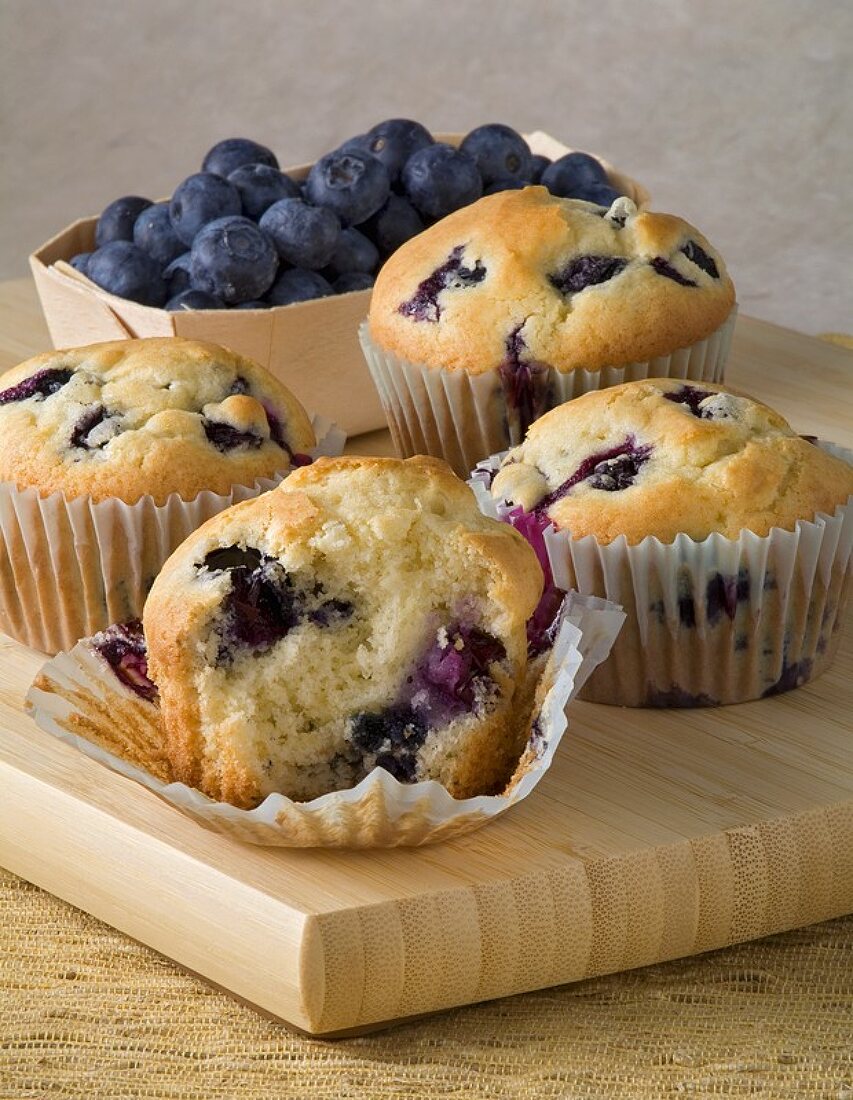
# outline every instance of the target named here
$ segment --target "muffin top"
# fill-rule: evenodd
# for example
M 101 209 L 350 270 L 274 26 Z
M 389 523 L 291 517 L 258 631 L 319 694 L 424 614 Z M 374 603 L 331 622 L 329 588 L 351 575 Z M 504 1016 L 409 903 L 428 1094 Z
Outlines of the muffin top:
M 174 492 L 189 501 L 205 490 L 225 495 L 237 484 L 251 485 L 257 479 L 288 471 L 294 458 L 315 446 L 314 434 L 305 411 L 290 391 L 258 364 L 216 345 L 178 338 L 155 338 L 111 342 L 47 353 L 18 365 L 0 377 L 0 480 L 37 489 L 43 497 L 59 490 L 68 498 L 87 495 L 96 502 L 113 496 L 131 504 L 148 494 L 160 505 Z
M 589 535 L 606 544 L 623 534 L 631 545 L 650 535 L 669 543 L 681 532 L 698 541 L 715 532 L 736 539 L 743 528 L 765 536 L 774 526 L 792 530 L 798 519 L 812 520 L 817 512 L 833 513 L 853 492 L 853 467 L 795 433 L 781 415 L 753 399 L 704 382 L 652 378 L 589 393 L 556 408 L 531 425 L 524 443 L 507 453 L 492 483 L 492 494 L 548 519 L 577 539 Z
M 373 293 L 369 317 L 371 335 L 377 344 L 402 358 L 428 366 L 479 373 L 523 363 L 550 366 L 562 372 L 622 365 L 664 355 L 702 340 L 723 323 L 734 305 L 734 288 L 720 256 L 697 230 L 676 216 L 638 210 L 628 198 L 620 198 L 608 209 L 585 201 L 556 198 L 541 186 L 490 195 L 448 216 L 401 247 L 381 268 Z

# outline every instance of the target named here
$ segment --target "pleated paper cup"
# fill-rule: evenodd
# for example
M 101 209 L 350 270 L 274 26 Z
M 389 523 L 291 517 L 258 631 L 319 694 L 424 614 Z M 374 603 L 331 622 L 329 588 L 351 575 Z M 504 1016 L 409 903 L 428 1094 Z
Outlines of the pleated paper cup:
M 167 557 L 202 523 L 232 505 L 276 487 L 290 470 L 268 479 L 259 479 L 250 485 L 235 485 L 227 495 L 205 491 L 188 501 L 173 493 L 160 505 L 149 495 L 130 505 L 115 497 L 96 502 L 86 495 L 69 499 L 59 491 L 44 497 L 34 488 L 21 489 L 10 483 L 0 483 L 0 629 L 24 644 L 50 654 L 72 647 L 77 640 L 107 628 L 110 624 L 140 617 L 146 595 Z M 310 457 L 340 454 L 346 437 L 328 418 L 314 417 L 313 426 L 318 443 Z
M 622 604 L 628 619 L 607 660 L 592 676 L 580 696 L 586 700 L 623 706 L 692 707 L 744 702 L 784 692 L 816 678 L 829 667 L 837 650 L 849 588 L 851 552 L 853 545 L 853 496 L 831 514 L 817 513 L 812 520 L 799 520 L 792 531 L 774 527 L 765 537 L 744 529 L 737 539 L 714 534 L 698 542 L 682 534 L 669 544 L 650 537 L 630 546 L 624 536 L 604 545 L 591 536 L 573 540 L 569 530 L 555 530 L 551 522 L 494 500 L 487 488 L 502 456 L 483 462 L 470 481 L 483 511 L 515 525 L 547 560 L 557 587 L 569 586 Z M 853 464 L 853 451 L 820 442 L 821 448 Z
M 552 367 L 535 366 L 533 407 L 523 413 L 509 403 L 499 369 L 477 374 L 462 370 L 452 371 L 407 361 L 381 348 L 371 337 L 368 321 L 363 322 L 359 331 L 360 343 L 384 410 L 394 445 L 401 458 L 423 453 L 445 459 L 459 476 L 466 477 L 476 464 L 488 456 L 521 443 L 530 424 L 552 408 L 585 393 L 651 377 L 665 377 L 722 384 L 737 313 L 735 306 L 724 323 L 706 338 L 690 346 L 650 360 L 592 370 L 560 371 Z
M 535 690 L 532 712 L 521 719 L 528 736 L 518 765 L 503 794 L 456 800 L 436 781 L 402 784 L 382 768 L 376 768 L 356 786 L 302 803 L 271 793 L 255 810 L 245 810 L 217 801 L 182 783 L 171 781 L 170 769 L 162 749 L 165 740 L 158 706 L 126 688 L 87 638 L 45 664 L 29 691 L 26 704 L 38 726 L 111 769 L 139 783 L 207 827 L 243 841 L 266 846 L 354 848 L 413 846 L 438 842 L 480 828 L 528 796 L 548 769 L 567 726 L 566 706 L 609 651 L 625 616 L 607 601 L 570 594 L 565 599 L 555 640 Z

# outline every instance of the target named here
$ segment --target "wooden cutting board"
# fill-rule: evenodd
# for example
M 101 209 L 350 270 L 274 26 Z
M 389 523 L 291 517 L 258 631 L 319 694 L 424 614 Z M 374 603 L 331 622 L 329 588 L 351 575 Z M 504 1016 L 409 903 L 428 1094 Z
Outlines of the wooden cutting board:
M 778 698 L 711 711 L 634 711 L 575 703 L 568 731 L 549 774 L 525 802 L 484 830 L 437 847 L 373 852 L 259 850 L 208 832 L 148 792 L 40 732 L 22 710 L 22 696 L 43 658 L 7 639 L 0 642 L 0 864 L 140 940 L 244 1000 L 312 1034 L 333 1035 L 373 1028 L 419 1014 L 699 952 L 840 915 L 853 909 L 853 633 L 848 630 L 834 668 L 816 683 Z M 786 412 L 800 430 L 853 446 L 850 413 L 853 354 L 768 324 L 740 318 L 728 380 Z M 28 285 L 0 285 L 0 368 L 49 346 Z M 359 438 L 351 449 L 366 453 L 390 450 L 385 434 Z

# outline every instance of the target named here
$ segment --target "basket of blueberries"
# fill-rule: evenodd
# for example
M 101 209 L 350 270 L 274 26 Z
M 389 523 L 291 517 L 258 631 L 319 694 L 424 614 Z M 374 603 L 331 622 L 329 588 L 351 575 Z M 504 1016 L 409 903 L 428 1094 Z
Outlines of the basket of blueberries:
M 33 253 L 29 260 L 55 347 L 121 338 L 172 335 L 214 340 L 261 362 L 290 387 L 308 408 L 321 409 L 352 435 L 385 426 L 384 417 L 358 345 L 357 329 L 367 312 L 370 288 L 383 261 L 410 238 L 449 213 L 496 191 L 540 183 L 559 196 L 583 198 L 606 206 L 623 193 L 641 205 L 649 200 L 645 189 L 598 157 L 570 150 L 542 132 L 524 136 L 502 124 L 482 125 L 466 135 L 434 135 L 416 121 L 393 118 L 346 142 L 314 164 L 281 170 L 274 151 L 245 137 L 221 141 L 206 153 L 200 170 L 179 183 L 170 199 L 157 201 L 134 195 L 118 197 L 97 217 L 79 219 Z

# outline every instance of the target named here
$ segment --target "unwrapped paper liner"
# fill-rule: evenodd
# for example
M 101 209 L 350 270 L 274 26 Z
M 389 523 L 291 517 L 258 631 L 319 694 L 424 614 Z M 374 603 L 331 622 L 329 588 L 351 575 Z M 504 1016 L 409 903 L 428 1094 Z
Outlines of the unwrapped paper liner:
M 765 537 L 743 529 L 737 539 L 715 533 L 698 542 L 681 533 L 671 544 L 650 536 L 633 546 L 623 537 L 602 545 L 592 535 L 573 540 L 569 531 L 555 529 L 546 517 L 533 516 L 493 498 L 488 488 L 506 452 L 480 463 L 469 481 L 483 513 L 520 527 L 540 555 L 544 546 L 556 586 L 596 593 L 625 607 L 628 621 L 605 662 L 580 697 L 591 701 L 631 706 L 702 706 L 743 702 L 786 691 L 819 676 L 830 665 L 838 645 L 849 584 L 849 566 L 853 549 L 853 497 L 830 514 L 817 513 L 813 520 L 799 520 L 792 531 L 774 527 Z M 853 451 L 820 441 L 823 450 L 853 465 Z
M 467 477 L 475 464 L 498 451 L 522 443 L 524 431 L 509 417 L 499 371 L 491 370 L 478 374 L 463 370 L 449 370 L 412 363 L 380 348 L 371 338 L 368 321 L 359 328 L 360 343 L 385 413 L 394 444 L 400 457 L 426 454 L 445 459 L 459 476 Z M 738 310 L 735 305 L 725 322 L 705 339 L 652 360 L 592 370 L 578 369 L 562 372 L 548 366 L 538 384 L 548 395 L 547 406 L 538 411 L 538 415 L 584 393 L 651 377 L 665 377 L 721 384 Z
M 548 769 L 567 725 L 565 706 L 608 653 L 625 618 L 620 609 L 604 600 L 568 594 L 534 708 L 527 745 L 504 794 L 456 800 L 435 780 L 403 785 L 383 768 L 376 768 L 356 786 L 302 803 L 271 793 L 257 808 L 247 811 L 213 799 L 181 782 L 166 782 L 116 753 L 123 750 L 124 730 L 133 730 L 132 741 L 157 741 L 159 733 L 159 709 L 125 687 L 86 640 L 46 662 L 27 694 L 27 706 L 39 727 L 143 786 L 209 828 L 247 842 L 268 846 L 353 848 L 411 846 L 437 842 L 478 828 L 526 797 Z M 116 751 L 109 751 L 91 738 L 111 745 Z
M 68 499 L 59 491 L 43 498 L 36 488 L 19 489 L 12 483 L 0 483 L 0 628 L 24 644 L 47 653 L 70 649 L 78 639 L 92 635 L 114 623 L 139 617 L 149 588 L 166 559 L 202 523 L 232 505 L 254 497 L 280 484 L 286 473 L 256 480 L 252 485 L 235 485 L 227 495 L 204 491 L 188 502 L 174 492 L 160 505 L 149 495 L 130 505 L 116 497 L 94 502 L 87 495 Z M 347 436 L 327 418 L 314 416 L 312 424 L 318 442 L 309 455 L 340 455 Z

